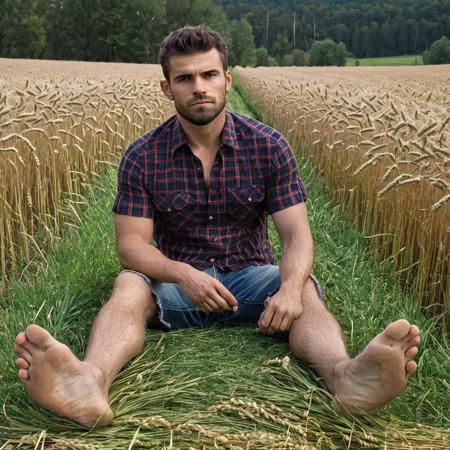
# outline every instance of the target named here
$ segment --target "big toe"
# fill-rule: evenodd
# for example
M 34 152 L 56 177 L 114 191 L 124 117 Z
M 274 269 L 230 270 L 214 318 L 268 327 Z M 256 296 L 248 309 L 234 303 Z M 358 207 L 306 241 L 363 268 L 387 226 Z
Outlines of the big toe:
M 35 345 L 44 349 L 48 348 L 53 344 L 57 342 L 46 330 L 41 327 L 37 325 L 32 324 L 27 327 L 26 332 L 26 336 L 29 341 Z
M 385 328 L 383 335 L 387 338 L 394 341 L 399 341 L 405 338 L 410 333 L 411 325 L 407 320 L 401 319 L 392 323 Z

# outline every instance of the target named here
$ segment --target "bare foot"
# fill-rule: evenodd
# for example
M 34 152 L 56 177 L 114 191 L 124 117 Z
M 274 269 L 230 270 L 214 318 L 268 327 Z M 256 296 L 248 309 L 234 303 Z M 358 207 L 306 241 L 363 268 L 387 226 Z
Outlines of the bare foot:
M 370 413 L 383 406 L 402 392 L 406 385 L 408 377 L 415 372 L 417 365 L 413 358 L 417 354 L 420 341 L 419 330 L 415 325 L 411 325 L 405 320 L 399 320 L 390 324 L 383 332 L 376 336 L 356 358 L 338 362 L 334 369 L 335 380 L 333 391 L 340 404 L 348 410 L 353 412 L 364 411 Z
M 108 395 L 102 387 L 102 373 L 97 367 L 89 363 L 78 360 L 67 346 L 57 341 L 44 329 L 36 325 L 29 325 L 24 333 L 20 333 L 16 338 L 14 350 L 19 356 L 16 363 L 19 368 L 19 377 L 25 384 L 32 399 L 44 407 L 57 415 L 69 418 L 87 427 L 108 425 L 112 422 L 113 414 L 108 404 Z

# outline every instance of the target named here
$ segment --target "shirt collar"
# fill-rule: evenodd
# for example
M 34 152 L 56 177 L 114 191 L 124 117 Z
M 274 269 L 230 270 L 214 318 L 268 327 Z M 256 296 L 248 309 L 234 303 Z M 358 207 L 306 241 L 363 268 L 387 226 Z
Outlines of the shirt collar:
M 233 149 L 238 149 L 239 147 L 237 141 L 235 126 L 232 114 L 227 109 L 226 111 L 225 124 L 223 129 L 221 146 L 219 147 L 227 146 Z M 176 115 L 173 127 L 170 147 L 171 153 L 173 153 L 184 145 L 187 145 L 187 138 L 185 133 Z

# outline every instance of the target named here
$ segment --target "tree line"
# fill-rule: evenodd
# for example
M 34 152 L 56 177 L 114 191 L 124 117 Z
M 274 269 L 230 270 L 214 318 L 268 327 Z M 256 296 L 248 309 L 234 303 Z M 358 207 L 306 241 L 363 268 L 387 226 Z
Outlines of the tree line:
M 314 54 L 313 44 L 325 40 L 331 40 L 342 45 L 357 58 L 419 53 L 429 49 L 432 43 L 443 36 L 450 36 L 450 0 L 371 0 L 327 0 L 92 0 L 0 0 L 0 57 L 8 57 L 156 63 L 160 42 L 170 31 L 186 24 L 205 23 L 224 34 L 229 47 L 230 65 L 304 65 L 306 61 L 305 52 Z
M 217 0 L 231 20 L 244 17 L 249 21 L 253 29 L 256 47 L 265 47 L 271 55 L 277 52 L 279 47 L 283 45 L 292 49 L 297 48 L 308 52 L 314 41 L 330 39 L 337 43 L 342 42 L 348 51 L 358 58 L 386 56 L 421 53 L 429 48 L 433 42 L 444 36 L 450 37 L 450 0 L 355 0 L 351 1 L 341 0 L 226 0 Z

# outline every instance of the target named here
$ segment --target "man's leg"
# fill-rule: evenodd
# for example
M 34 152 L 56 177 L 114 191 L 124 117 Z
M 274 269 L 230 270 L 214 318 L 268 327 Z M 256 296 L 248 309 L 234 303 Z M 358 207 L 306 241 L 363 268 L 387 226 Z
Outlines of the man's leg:
M 408 376 L 416 370 L 417 365 L 412 359 L 417 353 L 420 340 L 419 331 L 415 325 L 411 325 L 405 320 L 399 320 L 390 324 L 383 332 L 376 336 L 356 358 L 350 359 L 347 353 L 340 328 L 336 320 L 320 300 L 312 281 L 308 278 L 302 295 L 303 311 L 300 317 L 292 324 L 289 335 L 290 348 L 296 357 L 311 364 L 343 406 L 353 411 L 362 410 L 371 412 L 387 403 L 401 392 L 406 385 Z
M 31 325 L 23 332 L 18 335 L 13 349 L 19 356 L 16 362 L 20 369 L 19 376 L 26 386 L 31 397 L 42 406 L 57 414 L 74 420 L 81 424 L 89 427 L 95 424 L 107 425 L 112 421 L 113 415 L 108 403 L 108 394 L 111 383 L 119 371 L 126 363 L 140 352 L 143 346 L 146 322 L 158 310 L 153 300 L 149 285 L 138 275 L 125 271 L 117 277 L 111 298 L 102 308 L 94 321 L 84 361 L 78 360 L 66 345 L 59 342 L 42 328 L 36 325 Z

